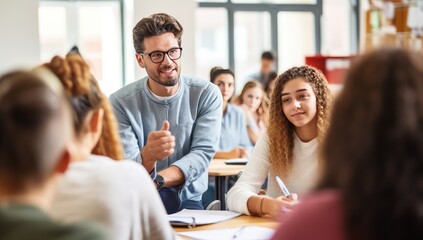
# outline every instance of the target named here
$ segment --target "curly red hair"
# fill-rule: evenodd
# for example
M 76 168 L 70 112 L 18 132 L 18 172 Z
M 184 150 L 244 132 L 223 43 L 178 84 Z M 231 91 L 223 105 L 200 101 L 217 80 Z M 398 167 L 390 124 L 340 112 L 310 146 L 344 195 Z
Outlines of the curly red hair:
M 74 113 L 74 124 L 76 135 L 81 134 L 84 120 L 89 112 L 101 108 L 104 110 L 103 125 L 101 136 L 97 144 L 92 151 L 93 154 L 104 155 L 116 160 L 123 159 L 123 149 L 118 132 L 117 122 L 112 110 L 111 106 L 107 98 L 101 91 L 97 82 L 90 72 L 89 66 L 80 55 L 75 54 L 69 54 L 64 58 L 57 56 L 53 57 L 51 61 L 45 64 L 60 80 L 70 100 Z

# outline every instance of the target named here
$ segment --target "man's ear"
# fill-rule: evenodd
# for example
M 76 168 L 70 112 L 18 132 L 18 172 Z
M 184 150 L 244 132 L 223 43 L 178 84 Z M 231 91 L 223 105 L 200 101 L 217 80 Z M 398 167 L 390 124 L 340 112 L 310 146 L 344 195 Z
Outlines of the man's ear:
M 145 68 L 145 65 L 144 60 L 142 56 L 140 54 L 136 53 L 136 55 L 135 53 L 138 64 L 141 68 Z

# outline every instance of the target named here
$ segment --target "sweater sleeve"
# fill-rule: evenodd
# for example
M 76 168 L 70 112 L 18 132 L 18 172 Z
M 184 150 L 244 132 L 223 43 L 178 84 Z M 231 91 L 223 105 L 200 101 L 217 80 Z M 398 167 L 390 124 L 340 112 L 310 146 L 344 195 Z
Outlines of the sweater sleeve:
M 130 120 L 125 108 L 117 97 L 113 94 L 108 98 L 111 104 L 118 123 L 119 134 L 122 142 L 122 146 L 124 147 L 124 154 L 125 159 L 130 159 L 140 163 L 142 162 L 140 151 L 140 146 L 137 144 L 138 140 L 136 134 L 134 130 L 134 126 L 132 125 Z
M 195 121 L 191 136 L 191 141 L 190 152 L 171 165 L 177 166 L 184 173 L 185 179 L 185 185 L 189 186 L 193 182 L 195 181 L 207 171 L 210 162 L 215 153 L 220 136 L 222 99 L 219 91 L 215 85 L 209 83 L 209 90 L 200 100 L 200 106 L 198 116 Z
M 250 197 L 257 194 L 259 192 L 260 188 L 269 172 L 269 165 L 270 167 L 268 148 L 268 138 L 267 133 L 263 133 L 256 145 L 253 151 L 252 155 L 241 176 L 236 183 L 230 190 L 228 193 L 228 197 L 227 202 L 229 210 L 238 212 L 250 215 L 250 212 L 248 211 L 247 202 Z

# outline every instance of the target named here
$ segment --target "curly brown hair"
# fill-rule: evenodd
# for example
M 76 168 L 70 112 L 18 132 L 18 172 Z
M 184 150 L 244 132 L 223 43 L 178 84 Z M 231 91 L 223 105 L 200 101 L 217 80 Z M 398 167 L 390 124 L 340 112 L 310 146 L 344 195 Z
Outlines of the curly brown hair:
M 89 112 L 100 108 L 104 109 L 103 125 L 100 139 L 92 151 L 93 154 L 104 155 L 116 160 L 123 159 L 123 149 L 118 132 L 117 123 L 110 104 L 106 96 L 101 91 L 96 80 L 91 74 L 88 65 L 80 55 L 75 54 L 69 54 L 64 58 L 57 56 L 53 57 L 51 61 L 45 64 L 60 80 L 71 103 L 74 114 L 74 126 L 77 137 L 83 132 L 83 123 Z
M 269 144 L 270 162 L 272 167 L 272 171 L 280 176 L 287 177 L 291 168 L 293 156 L 294 140 L 293 132 L 294 133 L 295 126 L 288 120 L 283 112 L 282 105 L 282 91 L 286 83 L 292 79 L 301 78 L 310 84 L 316 97 L 318 139 L 319 143 L 323 137 L 329 122 L 330 103 L 332 98 L 329 90 L 327 81 L 325 77 L 320 71 L 313 67 L 309 66 L 292 67 L 279 76 L 276 81 L 275 89 L 271 97 L 269 117 L 269 124 L 267 133 L 269 138 Z

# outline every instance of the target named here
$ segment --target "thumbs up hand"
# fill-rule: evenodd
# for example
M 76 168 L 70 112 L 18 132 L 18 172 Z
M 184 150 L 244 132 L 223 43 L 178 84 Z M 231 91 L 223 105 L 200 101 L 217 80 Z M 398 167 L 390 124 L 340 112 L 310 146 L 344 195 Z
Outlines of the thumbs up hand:
M 167 120 L 164 121 L 161 130 L 153 131 L 148 134 L 146 145 L 142 148 L 141 152 L 143 163 L 142 163 L 145 167 L 147 171 L 151 171 L 154 167 L 156 161 L 164 160 L 165 159 L 174 153 L 175 142 L 175 138 L 169 130 L 170 128 L 170 124 Z
M 161 130 L 165 131 L 169 131 L 170 125 L 170 124 L 166 119 L 163 123 Z

